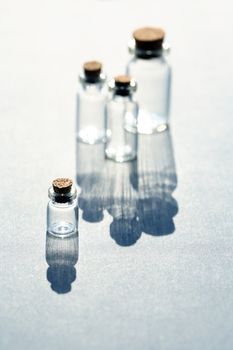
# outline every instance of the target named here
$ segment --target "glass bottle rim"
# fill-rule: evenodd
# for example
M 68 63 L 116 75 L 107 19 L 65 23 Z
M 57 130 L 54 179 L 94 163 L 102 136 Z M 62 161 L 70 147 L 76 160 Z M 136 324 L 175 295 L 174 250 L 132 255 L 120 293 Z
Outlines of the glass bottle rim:
M 128 86 L 124 86 L 120 87 L 116 86 L 115 79 L 113 78 L 109 81 L 108 86 L 109 91 L 113 92 L 117 90 L 117 89 L 122 90 L 126 90 L 130 92 L 135 92 L 137 89 L 137 83 L 135 79 L 133 78 L 131 78 L 130 83 Z
M 86 83 L 91 84 L 104 84 L 106 80 L 107 79 L 105 74 L 101 72 L 99 76 L 99 80 L 98 78 L 95 82 L 91 82 L 87 80 L 85 75 L 83 70 L 79 75 L 79 80 L 82 84 Z
M 77 196 L 77 190 L 73 185 L 70 192 L 66 194 L 60 194 L 55 192 L 53 188 L 53 186 L 50 186 L 48 190 L 48 196 L 52 201 L 57 202 L 57 201 L 57 199 L 59 204 L 60 203 L 65 203 L 73 201 Z M 58 200 L 59 198 L 61 199 L 59 200 Z
M 166 41 L 164 41 L 162 45 L 162 49 L 156 50 L 141 50 L 137 48 L 136 47 L 136 42 L 134 38 L 131 38 L 128 43 L 128 49 L 130 54 L 135 55 L 139 55 L 147 57 L 158 57 L 164 55 L 166 55 L 165 56 L 169 54 L 171 50 L 171 45 Z

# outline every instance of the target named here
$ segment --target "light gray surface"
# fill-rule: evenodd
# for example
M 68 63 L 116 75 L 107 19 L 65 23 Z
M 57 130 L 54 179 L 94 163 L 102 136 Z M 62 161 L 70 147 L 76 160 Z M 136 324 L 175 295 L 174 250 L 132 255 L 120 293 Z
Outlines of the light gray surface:
M 0 312 L 0 349 L 131 349 L 194 350 L 198 349 L 227 350 L 233 347 L 232 324 L 233 240 L 232 205 L 233 189 L 232 130 L 233 52 L 231 43 L 232 23 L 230 1 L 128 1 L 4 1 L 0 1 L 0 51 L 1 175 Z M 155 236 L 143 233 L 134 245 L 123 247 L 110 237 L 111 215 L 105 211 L 104 220 L 98 223 L 90 223 L 82 220 L 80 212 L 79 254 L 75 280 L 70 293 L 60 294 L 53 291 L 47 278 L 48 265 L 45 259 L 46 230 L 45 219 L 48 186 L 53 178 L 59 176 L 76 176 L 75 165 L 74 118 L 76 78 L 82 60 L 96 57 L 106 62 L 106 72 L 116 74 L 122 71 L 127 60 L 126 45 L 129 34 L 137 25 L 158 24 L 166 28 L 173 47 L 172 58 L 173 71 L 172 136 L 178 184 L 173 194 L 175 232 L 169 235 Z M 75 276 L 72 266 L 75 262 L 77 241 L 65 245 L 64 261 L 70 268 L 70 280 Z M 53 244 L 47 250 L 49 265 L 54 263 L 53 249 L 64 249 Z M 119 178 L 124 183 L 126 169 L 116 171 Z M 152 168 L 158 154 L 151 149 Z M 126 196 L 136 194 L 131 190 Z

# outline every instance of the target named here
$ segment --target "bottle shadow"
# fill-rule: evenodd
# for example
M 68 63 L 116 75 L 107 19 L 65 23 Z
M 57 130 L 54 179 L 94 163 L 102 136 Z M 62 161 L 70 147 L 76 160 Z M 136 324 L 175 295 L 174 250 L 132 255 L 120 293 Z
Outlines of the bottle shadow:
M 105 202 L 105 207 L 109 214 L 114 218 L 110 226 L 110 235 L 119 246 L 129 246 L 135 244 L 137 240 L 141 237 L 141 231 L 140 222 L 138 216 L 138 187 L 137 164 L 137 160 L 124 163 L 117 163 L 106 159 L 105 167 L 107 175 L 108 183 L 109 184 L 108 195 Z
M 144 233 L 156 236 L 171 234 L 175 231 L 175 227 L 173 218 L 178 212 L 178 202 L 173 198 L 172 194 L 177 186 L 177 179 L 174 155 L 171 137 L 169 130 L 164 131 L 164 132 L 151 135 L 139 135 L 138 162 L 138 179 L 139 213 L 139 218 L 142 230 Z
M 72 283 L 76 280 L 76 270 L 75 266 L 78 260 L 78 231 L 70 236 L 62 238 L 55 236 L 46 231 L 46 260 L 49 266 L 47 270 L 47 279 L 51 285 L 51 289 L 55 292 L 59 294 L 64 294 L 70 292 Z
M 78 204 L 80 209 L 82 209 L 82 216 L 84 220 L 93 223 L 99 222 L 103 220 L 103 212 L 104 208 L 103 199 L 104 182 L 103 176 L 103 172 L 105 160 L 104 153 L 104 144 L 100 143 L 92 145 L 81 143 L 83 142 L 76 141 L 76 179 L 77 183 L 81 189 L 78 199 Z
M 103 219 L 104 209 L 112 216 L 113 220 L 110 226 L 110 236 L 119 246 L 129 246 L 135 244 L 143 233 L 158 236 L 166 235 L 174 233 L 175 227 L 173 218 L 178 212 L 178 205 L 172 194 L 177 185 L 177 179 L 172 142 L 169 130 L 163 132 L 150 135 L 138 135 L 138 156 L 136 160 L 130 162 L 120 163 L 105 159 L 104 150 L 104 144 L 88 145 L 78 142 L 76 144 L 76 166 L 77 182 L 81 189 L 78 202 L 83 212 L 82 216 L 85 221 L 92 222 L 99 222 Z

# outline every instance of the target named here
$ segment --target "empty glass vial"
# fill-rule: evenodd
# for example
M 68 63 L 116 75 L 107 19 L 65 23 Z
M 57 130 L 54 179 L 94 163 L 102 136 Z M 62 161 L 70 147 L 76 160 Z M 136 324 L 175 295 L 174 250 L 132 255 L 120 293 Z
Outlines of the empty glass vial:
M 162 29 L 151 27 L 139 28 L 133 32 L 133 39 L 129 48 L 133 56 L 126 68 L 127 74 L 134 76 L 138 84 L 138 88 L 135 96 L 139 104 L 138 127 L 138 133 L 150 134 L 156 131 L 159 132 L 164 131 L 168 125 L 170 96 L 171 74 L 171 69 L 164 54 L 168 52 L 168 47 L 164 44 L 163 44 L 165 33 Z
M 83 71 L 79 77 L 79 84 L 77 98 L 77 140 L 90 144 L 94 144 L 100 142 L 105 142 L 106 138 L 106 115 L 105 111 L 106 103 L 106 91 L 105 84 L 106 78 L 102 72 L 102 63 L 95 61 L 85 62 L 83 66 Z
M 77 194 L 77 190 L 71 185 L 73 184 L 72 180 L 65 178 L 58 178 L 53 181 L 51 188 L 49 188 L 48 193 L 50 200 L 48 204 L 47 211 L 47 231 L 54 235 L 63 237 L 77 232 L 78 228 L 78 219 Z
M 136 81 L 129 76 L 123 75 L 114 78 L 109 84 L 109 90 L 112 91 L 112 97 L 107 104 L 107 131 L 108 137 L 105 152 L 107 158 L 120 162 L 128 161 L 136 158 L 137 152 L 137 125 L 138 105 L 133 99 L 133 93 L 136 89 Z

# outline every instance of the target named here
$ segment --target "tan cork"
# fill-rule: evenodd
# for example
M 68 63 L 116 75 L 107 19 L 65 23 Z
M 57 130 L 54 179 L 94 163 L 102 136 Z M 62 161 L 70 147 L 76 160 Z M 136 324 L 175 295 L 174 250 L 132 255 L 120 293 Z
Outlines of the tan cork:
M 136 43 L 136 47 L 143 50 L 143 49 L 148 50 L 153 50 L 160 49 L 162 46 L 163 41 L 165 36 L 165 32 L 163 29 L 155 27 L 143 27 L 136 29 L 133 33 L 133 39 L 134 37 Z
M 133 32 L 133 36 L 135 40 L 143 42 L 148 42 L 160 40 L 165 38 L 165 33 L 163 29 L 154 27 L 144 27 L 138 29 Z
M 57 178 L 52 182 L 53 188 L 56 193 L 62 194 L 66 194 L 70 192 L 71 190 L 72 184 L 73 186 L 73 181 L 71 179 L 67 178 Z
M 83 68 L 86 74 L 87 73 L 95 73 L 93 72 L 97 73 L 98 72 L 99 74 L 102 68 L 102 63 L 97 61 L 88 61 L 83 64 Z
M 119 75 L 114 78 L 116 86 L 117 85 L 126 86 L 130 84 L 131 82 L 131 76 L 125 75 Z

